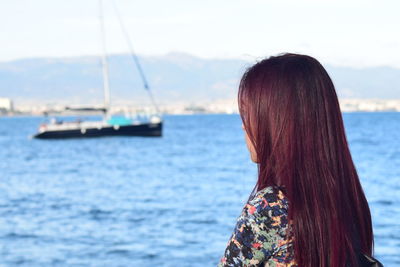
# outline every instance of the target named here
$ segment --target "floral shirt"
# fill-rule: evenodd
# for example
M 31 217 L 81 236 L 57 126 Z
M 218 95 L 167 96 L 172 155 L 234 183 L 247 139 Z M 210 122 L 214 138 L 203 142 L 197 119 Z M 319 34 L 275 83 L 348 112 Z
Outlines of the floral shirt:
M 281 266 L 297 266 L 295 262 L 292 246 L 292 239 L 290 231 L 290 224 L 288 221 L 288 201 L 281 190 L 276 187 L 266 187 L 258 192 L 247 202 L 242 211 L 241 215 L 237 218 L 237 222 L 226 248 L 224 255 L 221 259 L 217 267 L 225 267 L 241 266 L 245 267 L 256 266 L 280 267 Z

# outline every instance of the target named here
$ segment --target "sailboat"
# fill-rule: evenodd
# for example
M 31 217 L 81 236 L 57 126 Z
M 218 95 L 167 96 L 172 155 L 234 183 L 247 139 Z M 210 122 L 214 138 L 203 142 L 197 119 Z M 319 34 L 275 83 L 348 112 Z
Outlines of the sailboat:
M 132 57 L 141 77 L 145 90 L 146 90 L 155 109 L 156 113 L 145 118 L 146 119 L 130 116 L 122 116 L 117 117 L 110 114 L 110 95 L 109 76 L 107 56 L 105 32 L 102 0 L 99 0 L 99 16 L 103 51 L 101 59 L 102 65 L 103 84 L 104 96 L 104 108 L 67 108 L 65 109 L 76 111 L 102 111 L 102 120 L 94 121 L 84 121 L 80 120 L 69 122 L 61 121 L 54 118 L 49 122 L 40 125 L 38 132 L 32 137 L 42 139 L 80 138 L 110 136 L 137 136 L 158 137 L 162 136 L 162 117 L 157 106 L 138 58 L 135 53 L 121 17 L 115 2 L 113 2 L 115 11 L 119 20 L 120 25 L 128 44 Z

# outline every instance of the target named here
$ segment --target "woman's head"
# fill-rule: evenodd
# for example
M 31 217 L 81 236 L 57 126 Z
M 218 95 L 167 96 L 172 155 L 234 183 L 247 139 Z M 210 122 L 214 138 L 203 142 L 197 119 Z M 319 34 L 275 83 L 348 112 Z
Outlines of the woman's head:
M 353 259 L 352 251 L 358 250 L 371 255 L 372 245 L 372 231 L 370 213 L 360 182 L 349 151 L 339 105 L 334 86 L 327 72 L 317 60 L 309 56 L 296 54 L 283 54 L 265 59 L 257 63 L 246 71 L 241 80 L 238 95 L 239 110 L 247 136 L 248 147 L 254 150 L 252 158 L 257 164 L 259 172 L 256 187 L 259 190 L 267 186 L 273 185 L 282 187 L 290 202 L 289 216 L 293 221 L 296 257 L 300 266 L 341 266 L 345 262 Z
M 275 151 L 285 148 L 290 148 L 289 154 L 293 157 L 295 143 L 299 145 L 304 144 L 308 140 L 300 140 L 294 143 L 294 137 L 304 134 L 306 138 L 311 138 L 326 130 L 328 117 L 337 115 L 340 111 L 334 86 L 326 71 L 318 61 L 310 56 L 294 54 L 284 54 L 265 59 L 252 66 L 246 71 L 241 80 L 238 95 L 239 109 L 247 135 L 255 149 L 257 158 L 264 159 L 273 156 Z

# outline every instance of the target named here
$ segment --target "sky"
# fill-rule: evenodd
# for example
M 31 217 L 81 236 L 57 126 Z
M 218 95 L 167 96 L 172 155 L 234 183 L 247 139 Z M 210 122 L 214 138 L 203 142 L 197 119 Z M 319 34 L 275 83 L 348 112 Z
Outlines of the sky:
M 172 52 L 182 52 L 205 58 L 239 58 L 253 60 L 284 52 L 291 52 L 307 54 L 315 57 L 324 63 L 340 66 L 364 67 L 371 66 L 389 66 L 400 68 L 400 17 L 398 13 L 400 9 L 400 1 L 396 0 L 266 0 L 110 0 L 104 0 L 107 47 L 108 53 L 123 53 L 128 51 L 112 5 L 113 1 L 117 3 L 137 53 L 143 55 L 161 55 Z M 17 59 L 37 57 L 63 57 L 101 54 L 100 30 L 98 17 L 99 0 L 0 0 L 0 61 L 9 61 Z

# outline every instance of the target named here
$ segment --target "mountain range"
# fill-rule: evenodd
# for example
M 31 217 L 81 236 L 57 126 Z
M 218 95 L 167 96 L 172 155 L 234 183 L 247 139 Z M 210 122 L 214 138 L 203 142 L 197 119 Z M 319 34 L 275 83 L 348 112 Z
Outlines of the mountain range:
M 102 103 L 103 99 L 100 58 L 93 56 L 66 58 L 44 58 L 24 59 L 6 62 L 0 62 L 0 97 L 12 98 L 18 104 L 55 104 L 78 105 Z M 182 53 L 171 53 L 161 56 L 140 56 L 142 65 L 157 102 L 162 104 L 181 103 L 193 104 L 235 98 L 239 79 L 247 67 L 254 63 L 239 59 L 205 59 Z M 385 66 L 362 68 L 357 68 L 325 65 L 335 84 L 339 98 L 370 98 L 385 99 L 400 98 L 400 69 Z M 126 54 L 109 55 L 109 67 L 112 102 L 121 104 L 134 103 L 148 104 L 149 101 L 137 71 L 130 55 Z

